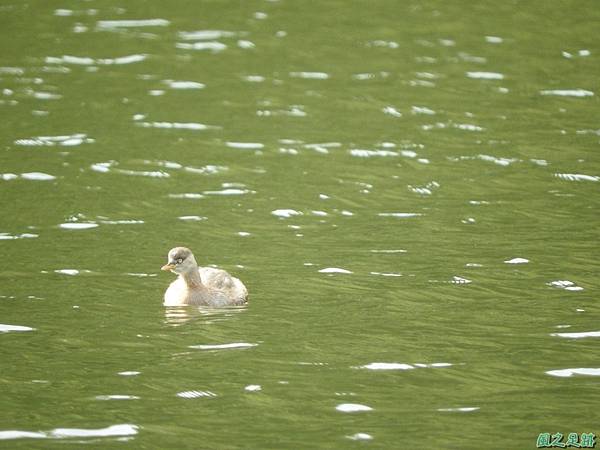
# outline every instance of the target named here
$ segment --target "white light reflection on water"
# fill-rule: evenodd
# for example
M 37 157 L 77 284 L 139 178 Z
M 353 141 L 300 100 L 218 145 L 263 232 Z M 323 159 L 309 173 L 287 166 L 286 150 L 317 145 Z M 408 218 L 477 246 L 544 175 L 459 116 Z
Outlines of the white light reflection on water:
M 238 149 L 249 150 L 263 149 L 265 144 L 253 142 L 231 142 L 229 141 L 225 143 L 227 147 L 232 148 Z
M 341 147 L 342 144 L 338 142 L 327 142 L 323 143 L 313 143 L 305 144 L 304 146 L 305 148 L 313 150 L 318 153 L 324 154 L 328 154 L 330 150 L 328 149 Z
M 28 327 L 26 326 L 16 325 L 0 324 L 0 333 L 17 332 L 22 332 L 33 331 L 36 329 L 34 328 Z
M 348 439 L 358 441 L 362 441 L 371 440 L 374 438 L 369 434 L 360 432 L 358 433 L 354 433 L 356 434 L 346 436 Z
M 90 169 L 96 172 L 103 173 L 107 173 L 111 172 L 131 176 L 141 176 L 155 178 L 169 178 L 171 175 L 167 172 L 159 170 L 160 171 L 139 171 L 135 170 L 118 168 L 119 163 L 113 160 L 105 162 L 95 163 L 90 166 Z M 157 161 L 156 165 L 171 168 L 178 168 L 170 165 L 166 162 L 162 163 Z M 138 222 L 134 222 L 130 220 L 126 223 L 140 223 Z M 110 222 L 113 223 L 125 223 L 122 221 L 118 222 Z M 147 164 L 151 162 L 146 161 L 143 163 Z
M 227 45 L 218 41 L 200 41 L 202 42 L 189 43 L 185 42 L 181 43 L 176 43 L 176 48 L 181 49 L 193 50 L 204 51 L 209 51 L 213 53 L 217 53 L 223 51 L 227 49 Z
M 169 198 L 180 199 L 201 199 L 206 197 L 202 194 L 198 193 L 182 193 L 180 194 L 169 194 L 168 196 Z
M 438 408 L 437 411 L 444 412 L 471 412 L 476 411 L 480 409 L 480 407 L 458 407 L 454 408 Z
M 332 274 L 338 273 L 339 274 L 352 274 L 353 272 L 342 268 L 332 267 L 327 267 L 329 268 L 325 268 L 318 271 L 319 273 Z
M 504 41 L 503 38 L 496 36 L 485 36 L 485 38 L 486 42 L 494 44 L 498 44 L 503 42 Z
M 55 273 L 60 274 L 71 276 L 79 275 L 81 273 L 79 270 L 75 269 L 57 269 L 59 270 L 54 270 Z
M 136 400 L 141 398 L 138 396 L 132 395 L 112 394 L 110 395 L 100 395 L 95 397 L 96 400 L 106 401 L 109 400 Z
M 20 176 L 22 179 L 36 181 L 51 181 L 56 179 L 56 177 L 52 175 L 46 173 L 40 172 L 28 172 L 26 173 L 22 173 Z
M 96 140 L 87 137 L 87 135 L 82 133 L 77 133 L 72 135 L 52 136 L 41 136 L 29 138 L 24 138 L 15 140 L 14 143 L 21 146 L 54 146 L 58 145 L 63 146 L 77 146 L 86 143 L 92 143 Z
M 411 364 L 401 363 L 375 362 L 366 365 L 354 367 L 360 369 L 377 370 L 375 371 L 383 370 L 409 370 L 417 368 L 444 368 L 453 366 L 453 364 L 444 362 L 434 363 L 424 364 L 426 363 L 415 363 Z
M 424 186 L 414 186 L 408 185 L 408 189 L 417 194 L 424 195 L 432 195 L 434 190 L 440 187 L 440 184 L 435 181 L 431 181 Z
M 72 223 L 68 222 L 70 223 L 63 223 L 58 226 L 63 229 L 74 230 L 82 230 L 94 228 L 98 227 L 98 224 L 94 223 Z
M 99 222 L 103 224 L 114 225 L 128 225 L 139 224 L 143 224 L 146 222 L 142 220 L 132 219 L 111 220 L 107 220 L 109 219 L 99 217 Z
M 299 211 L 291 209 L 279 209 L 272 211 L 271 214 L 281 218 L 289 218 L 295 216 L 303 215 L 303 213 Z
M 0 240 L 11 240 L 22 239 L 35 238 L 39 237 L 39 235 L 30 233 L 25 233 L 14 235 L 12 235 L 8 233 L 3 232 L 1 233 L 0 234 Z
M 250 392 L 257 392 L 262 390 L 262 386 L 260 385 L 249 385 L 245 386 L 244 390 Z
M 473 160 L 478 159 L 484 161 L 491 162 L 498 165 L 503 166 L 508 166 L 513 163 L 521 161 L 516 158 L 510 158 L 498 157 L 490 155 L 484 154 L 478 154 L 480 155 L 472 156 L 448 157 L 448 159 L 452 161 L 469 160 Z
M 359 368 L 367 369 L 372 370 L 408 370 L 416 368 L 413 365 L 401 363 L 371 363 L 363 366 L 359 366 Z
M 99 58 L 97 59 L 89 57 L 81 57 L 69 55 L 64 55 L 59 57 L 49 56 L 45 58 L 45 62 L 49 64 L 60 64 L 83 65 L 87 66 L 104 65 L 124 65 L 143 61 L 149 56 L 145 54 L 134 54 L 113 58 Z
M 118 375 L 125 376 L 136 376 L 142 373 L 138 371 L 121 371 L 123 372 L 119 372 Z
M 139 426 L 130 424 L 120 424 L 98 429 L 61 428 L 59 428 L 46 432 L 37 432 L 14 430 L 0 431 L 0 440 L 6 440 L 26 438 L 43 439 L 87 438 L 100 437 L 120 437 L 133 436 L 138 434 Z
M 237 43 L 238 47 L 244 49 L 252 49 L 256 47 L 256 46 L 252 41 L 246 40 L 238 40 Z
M 600 376 L 600 368 L 569 368 L 567 369 L 563 369 L 546 371 L 545 373 L 552 376 L 559 377 L 571 377 L 574 375 L 599 376 Z
M 161 171 L 139 171 L 123 169 L 116 169 L 117 172 L 125 175 L 136 176 L 141 176 L 155 178 L 169 178 L 171 174 Z
M 349 150 L 349 154 L 355 157 L 366 158 L 379 156 L 380 157 L 390 157 L 399 156 L 399 153 L 394 151 L 384 150 L 378 150 L 356 149 Z
M 202 89 L 206 87 L 206 85 L 202 83 L 193 81 L 185 81 L 167 80 L 163 80 L 164 84 L 173 89 L 185 90 L 192 89 L 192 90 L 197 89 Z
M 477 79 L 496 80 L 500 80 L 504 79 L 504 75 L 500 73 L 492 72 L 466 72 L 467 77 L 470 78 Z
M 324 80 L 329 78 L 330 77 L 328 73 L 322 72 L 290 72 L 289 75 L 294 78 L 313 79 Z
M 335 407 L 336 410 L 340 412 L 348 413 L 359 412 L 366 412 L 371 411 L 374 409 L 373 408 L 366 405 L 361 404 L 347 403 L 343 403 L 345 404 L 340 404 Z
M 219 344 L 205 344 L 190 346 L 188 347 L 190 348 L 202 350 L 213 350 L 234 349 L 243 349 L 255 347 L 259 344 L 252 343 L 240 342 L 235 343 Z
M 207 220 L 207 217 L 194 215 L 191 215 L 187 216 L 180 216 L 177 218 L 183 221 L 200 221 Z
M 518 258 L 513 258 L 509 260 L 505 260 L 504 263 L 509 264 L 524 264 L 529 263 L 529 260 L 524 258 L 516 257 Z
M 216 396 L 218 395 L 211 391 L 202 391 L 193 390 L 189 391 L 186 391 L 180 392 L 176 394 L 177 397 L 190 399 L 197 398 L 211 398 L 218 397 Z
M 183 129 L 199 131 L 220 129 L 219 126 L 208 125 L 200 123 L 190 122 L 135 122 L 136 125 L 145 128 L 173 129 Z
M 383 213 L 378 213 L 378 216 L 383 217 L 407 218 L 411 218 L 420 216 L 424 216 L 423 215 L 422 213 L 413 213 L 393 212 L 387 212 Z
M 540 91 L 541 96 L 542 95 L 567 96 L 570 97 L 583 97 L 594 96 L 594 92 L 588 90 L 580 89 L 558 89 L 556 90 L 544 90 Z
M 552 333 L 549 335 L 553 336 L 572 339 L 579 339 L 591 337 L 600 337 L 600 331 L 590 331 L 588 332 L 582 332 L 560 333 Z
M 575 174 L 559 173 L 555 173 L 554 176 L 563 180 L 572 181 L 589 181 L 596 182 L 600 181 L 600 176 L 594 176 L 582 174 Z
M 411 106 L 411 110 L 412 114 L 420 114 L 431 115 L 435 115 L 436 113 L 435 111 L 429 108 L 422 106 Z
M 225 196 L 234 195 L 238 195 L 253 194 L 256 192 L 251 190 L 245 189 L 227 188 L 222 190 L 214 191 L 203 191 L 204 196 L 205 195 L 221 195 Z
M 219 30 L 201 30 L 188 32 L 183 31 L 178 33 L 178 37 L 183 40 L 217 40 L 215 39 L 234 37 L 238 35 L 238 33 L 229 31 Z
M 97 21 L 96 26 L 98 29 L 105 30 L 111 30 L 119 28 L 146 27 L 164 27 L 170 25 L 170 21 L 165 19 L 155 18 L 157 19 L 134 19 L 112 20 L 103 20 Z
M 579 291 L 584 290 L 584 288 L 576 285 L 577 284 L 573 282 L 568 280 L 558 280 L 547 283 L 548 285 L 556 288 L 563 289 L 570 291 Z
M 399 118 L 400 117 L 402 117 L 402 113 L 392 106 L 387 106 L 383 108 L 382 111 L 384 114 Z

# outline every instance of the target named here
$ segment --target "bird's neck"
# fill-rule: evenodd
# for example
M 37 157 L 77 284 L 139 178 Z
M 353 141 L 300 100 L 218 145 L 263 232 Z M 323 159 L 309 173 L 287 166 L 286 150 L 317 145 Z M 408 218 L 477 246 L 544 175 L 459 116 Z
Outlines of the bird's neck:
M 203 288 L 204 286 L 201 279 L 197 265 L 193 269 L 182 274 L 181 276 L 186 284 L 189 288 Z

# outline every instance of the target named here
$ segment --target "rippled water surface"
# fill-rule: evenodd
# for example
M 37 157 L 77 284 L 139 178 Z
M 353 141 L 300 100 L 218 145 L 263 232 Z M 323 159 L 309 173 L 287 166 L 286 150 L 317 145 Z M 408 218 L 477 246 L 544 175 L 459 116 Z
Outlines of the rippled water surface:
M 365 1 L 300 2 L 291 0 L 167 2 L 65 1 L 0 1 L 0 201 L 3 209 L 0 219 L 0 446 L 8 448 L 205 448 L 209 449 L 410 448 L 534 448 L 539 433 L 600 433 L 600 374 L 599 275 L 600 141 L 598 8 L 596 2 L 565 0 L 523 2 Z M 159 271 L 170 247 L 190 246 L 201 264 L 222 267 L 244 280 L 250 291 L 249 306 L 221 311 L 162 307 L 162 294 L 174 275 Z

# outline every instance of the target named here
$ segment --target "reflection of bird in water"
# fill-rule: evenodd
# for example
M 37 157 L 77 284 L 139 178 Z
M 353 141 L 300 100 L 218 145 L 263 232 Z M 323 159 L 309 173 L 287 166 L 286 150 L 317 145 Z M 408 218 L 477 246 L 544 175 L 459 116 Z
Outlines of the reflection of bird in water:
M 193 305 L 217 307 L 244 305 L 247 301 L 247 289 L 241 281 L 223 270 L 206 267 L 199 267 L 191 251 L 184 247 L 175 247 L 168 252 L 168 263 L 160 269 L 171 271 L 179 275 L 177 279 L 171 283 L 164 295 L 164 306 L 178 306 Z
M 203 306 L 194 307 L 184 306 L 174 306 L 165 308 L 165 323 L 174 327 L 185 325 L 186 323 L 193 322 L 204 325 L 208 325 L 233 319 L 237 314 L 246 310 L 246 304 L 239 306 L 231 306 L 222 308 L 218 308 Z

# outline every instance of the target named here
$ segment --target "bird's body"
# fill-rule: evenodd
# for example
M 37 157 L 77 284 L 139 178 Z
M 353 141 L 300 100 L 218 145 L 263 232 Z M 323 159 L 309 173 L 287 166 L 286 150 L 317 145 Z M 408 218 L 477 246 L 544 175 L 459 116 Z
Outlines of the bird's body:
M 192 305 L 218 307 L 241 305 L 246 304 L 248 293 L 246 287 L 239 279 L 232 276 L 226 271 L 209 267 L 198 267 L 192 252 L 184 247 L 176 247 L 169 252 L 168 264 L 162 267 L 162 270 L 169 270 L 178 274 L 178 278 L 170 284 L 164 295 L 164 306 L 179 306 Z

